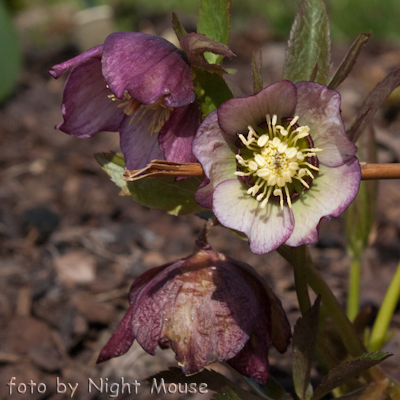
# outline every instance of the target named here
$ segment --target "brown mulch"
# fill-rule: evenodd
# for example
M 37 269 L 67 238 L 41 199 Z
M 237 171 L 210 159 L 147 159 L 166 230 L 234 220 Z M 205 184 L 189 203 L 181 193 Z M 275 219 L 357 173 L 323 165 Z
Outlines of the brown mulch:
M 0 110 L 0 398 L 14 399 L 70 399 L 71 388 L 64 394 L 56 393 L 56 382 L 78 384 L 73 399 L 107 399 L 110 393 L 88 392 L 88 378 L 100 385 L 100 378 L 109 383 L 138 380 L 142 385 L 138 399 L 161 398 L 175 399 L 189 397 L 184 395 L 150 395 L 148 387 L 144 388 L 146 377 L 176 364 L 172 351 L 159 351 L 155 357 L 148 355 L 135 342 L 128 354 L 100 365 L 95 364 L 99 352 L 118 324 L 127 308 L 127 294 L 132 281 L 148 269 L 191 253 L 196 235 L 204 222 L 196 216 L 174 217 L 157 210 L 149 210 L 118 194 L 119 190 L 102 171 L 94 159 L 93 153 L 118 149 L 118 133 L 102 133 L 89 140 L 81 140 L 54 130 L 54 125 L 62 120 L 60 109 L 63 81 L 54 81 L 43 72 L 53 64 L 71 56 L 71 53 L 58 53 L 43 58 L 29 59 L 16 91 Z M 378 308 L 400 258 L 400 183 L 396 181 L 380 182 L 376 222 L 363 265 L 362 304 Z M 210 242 L 215 249 L 252 265 L 268 280 L 281 300 L 293 326 L 299 315 L 291 268 L 276 252 L 261 257 L 250 253 L 247 244 L 220 228 L 215 228 L 210 237 Z M 363 54 L 352 75 L 339 89 L 343 97 L 342 111 L 346 124 L 350 123 L 365 94 L 389 71 L 400 63 L 400 49 L 386 44 L 372 43 Z M 345 303 L 349 261 L 345 251 L 343 217 L 321 225 L 320 242 L 311 249 L 316 264 L 341 302 Z M 400 162 L 400 100 L 394 96 L 378 113 L 375 123 L 379 161 L 384 162 Z M 251 93 L 250 53 L 259 48 L 259 43 L 251 37 L 233 35 L 231 46 L 238 56 L 229 66 L 240 71 L 232 77 L 242 92 Z M 284 57 L 285 43 L 270 42 L 262 45 L 265 85 L 279 80 Z M 385 349 L 394 353 L 382 366 L 394 376 L 400 379 L 400 314 L 397 309 L 391 328 L 394 335 Z M 16 383 L 44 383 L 48 388 L 42 395 L 35 386 L 32 393 L 8 395 L 7 381 L 16 376 Z M 283 357 L 272 351 L 271 363 L 276 374 L 286 383 L 290 370 L 290 355 Z M 346 45 L 334 48 L 334 63 L 335 67 L 346 50 Z M 206 399 L 208 395 L 189 395 L 194 399 Z M 217 370 L 226 372 L 225 367 L 216 365 Z M 117 397 L 128 398 L 126 393 Z

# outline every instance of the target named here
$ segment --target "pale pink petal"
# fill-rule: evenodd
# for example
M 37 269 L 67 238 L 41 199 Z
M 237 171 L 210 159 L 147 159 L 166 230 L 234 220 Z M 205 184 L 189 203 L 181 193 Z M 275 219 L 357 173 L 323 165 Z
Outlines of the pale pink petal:
M 285 243 L 290 246 L 299 246 L 305 244 L 309 244 L 316 243 L 318 239 L 318 230 L 319 224 L 322 218 L 328 220 L 339 215 L 347 208 L 358 192 L 361 176 L 360 166 L 357 158 L 354 157 L 341 166 L 332 168 L 320 165 L 320 170 L 310 189 L 303 194 L 292 204 L 292 208 L 295 219 L 295 226 L 292 234 Z
M 295 114 L 299 116 L 298 125 L 307 125 L 310 129 L 310 134 L 315 146 L 324 150 L 318 153 L 318 160 L 324 165 L 331 167 L 335 167 L 341 165 L 352 158 L 357 153 L 357 148 L 347 137 L 341 116 L 340 109 L 340 94 L 337 92 L 317 83 L 305 82 L 296 83 L 297 93 L 297 104 Z
M 211 208 L 212 200 L 212 194 L 216 186 L 221 182 L 235 177 L 234 173 L 236 170 L 236 161 L 235 157 L 236 149 L 232 142 L 232 138 L 224 134 L 219 127 L 217 115 L 217 110 L 208 115 L 201 125 L 193 141 L 192 150 L 196 158 L 201 164 L 206 175 L 209 179 L 209 183 L 202 185 L 197 191 L 195 197 L 196 201 L 204 207 Z
M 213 196 L 213 210 L 220 223 L 229 228 L 237 230 L 246 234 L 249 239 L 251 251 L 256 254 L 265 254 L 275 249 L 285 242 L 292 233 L 294 223 L 293 214 L 289 207 L 285 207 L 281 210 L 279 204 L 271 202 L 262 210 L 259 202 L 247 193 L 247 188 L 242 185 L 238 179 L 223 181 L 215 188 Z
M 248 133 L 248 125 L 251 125 L 253 128 L 266 121 L 266 113 L 271 115 L 276 114 L 278 118 L 289 117 L 293 117 L 297 99 L 295 86 L 289 81 L 281 81 L 265 88 L 254 95 L 243 98 L 237 98 L 229 100 L 223 104 L 218 109 L 218 119 L 221 129 L 229 135 L 235 135 L 238 133 Z

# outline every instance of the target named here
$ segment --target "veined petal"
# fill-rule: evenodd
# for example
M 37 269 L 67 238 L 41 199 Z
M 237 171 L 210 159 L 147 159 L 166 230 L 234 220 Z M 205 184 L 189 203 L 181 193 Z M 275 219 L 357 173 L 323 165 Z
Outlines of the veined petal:
M 192 152 L 192 141 L 201 122 L 201 113 L 197 102 L 195 102 L 186 106 L 175 108 L 167 121 L 162 128 L 158 136 L 160 147 L 164 152 L 165 158 L 168 161 L 181 162 L 195 162 L 196 158 Z
M 251 251 L 256 254 L 265 254 L 275 249 L 285 242 L 292 233 L 294 224 L 293 214 L 290 208 L 285 206 L 282 211 L 278 204 L 269 202 L 263 210 L 259 202 L 247 193 L 247 189 L 237 179 L 223 181 L 215 188 L 213 196 L 213 211 L 220 222 L 226 227 L 241 231 L 247 235 L 249 239 Z
M 198 160 L 202 165 L 205 174 L 209 180 L 208 185 L 202 185 L 197 191 L 195 197 L 196 201 L 204 207 L 211 208 L 212 202 L 212 194 L 215 188 L 220 182 L 234 178 L 234 173 L 236 169 L 235 149 L 233 145 L 234 138 L 225 136 L 218 124 L 217 110 L 208 115 L 199 128 L 193 141 L 192 148 L 193 153 Z
M 158 132 L 153 132 L 152 136 L 149 127 L 157 110 L 140 108 L 131 116 L 126 116 L 120 128 L 120 146 L 125 159 L 125 169 L 132 170 L 143 168 L 154 159 L 163 160 L 164 156 L 162 151 L 159 147 L 158 140 Z
M 173 108 L 182 106 L 193 102 L 195 97 L 190 69 L 183 55 L 173 44 L 162 38 L 143 33 L 131 32 L 119 32 L 109 35 L 105 41 L 102 60 L 103 74 L 111 90 L 117 98 L 122 98 L 125 90 L 140 103 L 148 105 L 152 104 L 165 95 L 163 104 Z
M 298 125 L 308 125 L 310 129 L 310 134 L 315 146 L 324 150 L 318 153 L 318 158 L 320 163 L 329 167 L 335 167 L 341 165 L 351 159 L 357 153 L 357 148 L 347 137 L 340 113 L 340 103 L 341 99 L 339 93 L 320 84 L 308 82 L 300 82 L 296 84 L 298 100 L 295 114 L 299 116 Z
M 62 112 L 64 121 L 55 127 L 66 133 L 83 138 L 88 138 L 100 131 L 118 131 L 125 114 L 122 109 L 118 109 L 116 102 L 111 101 L 107 96 L 111 93 L 107 87 L 101 72 L 101 64 L 100 59 L 94 58 L 88 58 L 73 69 L 66 81 L 63 97 Z
M 269 370 L 268 353 L 271 342 L 269 330 L 271 328 L 269 319 L 265 317 L 266 313 L 259 316 L 259 322 L 256 326 L 251 337 L 248 341 L 245 346 L 234 358 L 227 360 L 227 363 L 243 375 L 251 378 L 262 384 L 267 382 L 269 374 Z
M 321 165 L 317 178 L 309 190 L 292 204 L 292 208 L 295 218 L 295 224 L 293 232 L 286 244 L 293 247 L 302 245 L 316 243 L 318 239 L 318 230 L 319 224 L 322 218 L 328 220 L 339 215 L 347 208 L 358 192 L 361 176 L 361 169 L 357 158 L 355 157 L 338 167 L 332 168 Z
M 49 72 L 53 77 L 57 79 L 63 75 L 69 68 L 76 67 L 90 58 L 101 59 L 103 51 L 103 45 L 99 45 L 73 58 L 62 63 L 56 65 L 50 68 Z
M 208 364 L 217 360 L 222 361 L 234 357 L 243 347 L 248 340 L 257 322 L 259 307 L 255 296 L 250 287 L 243 283 L 241 276 L 233 266 L 219 266 L 211 273 L 209 268 L 198 268 L 186 275 L 185 268 L 182 268 L 178 279 L 183 283 L 176 301 L 170 302 L 164 310 L 165 320 L 163 328 L 163 335 L 168 339 L 185 374 L 197 372 L 202 369 Z
M 281 81 L 265 88 L 254 95 L 243 98 L 237 98 L 229 100 L 220 106 L 217 111 L 219 124 L 222 130 L 229 135 L 235 135 L 238 133 L 247 133 L 249 125 L 256 127 L 261 123 L 266 121 L 266 114 L 274 115 L 275 113 L 279 118 L 288 117 L 293 117 L 297 99 L 296 90 L 294 84 L 289 81 Z
M 131 306 L 126 313 L 123 319 L 116 330 L 101 351 L 97 361 L 99 363 L 106 361 L 111 358 L 119 356 L 126 353 L 129 349 L 133 343 L 135 339 L 132 328 L 132 315 L 133 307 Z

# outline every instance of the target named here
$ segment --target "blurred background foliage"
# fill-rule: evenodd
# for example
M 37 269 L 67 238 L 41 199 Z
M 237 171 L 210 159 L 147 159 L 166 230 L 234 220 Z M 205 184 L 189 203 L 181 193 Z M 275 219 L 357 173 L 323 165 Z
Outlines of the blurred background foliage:
M 361 0 L 326 0 L 331 19 L 332 41 L 343 41 L 355 38 L 359 33 L 371 30 L 374 38 L 384 38 L 400 43 L 400 25 L 397 20 L 400 13 L 400 0 L 371 0 L 367 1 Z M 199 1 L 195 0 L 47 0 L 3 0 L 14 13 L 28 8 L 42 6 L 52 6 L 57 4 L 70 5 L 78 9 L 105 4 L 111 5 L 115 11 L 116 20 L 118 29 L 137 30 L 140 21 L 156 14 L 170 13 L 172 9 L 178 13 L 196 15 Z M 291 24 L 300 0 L 232 0 L 232 29 L 241 30 L 250 16 L 256 15 L 265 19 L 271 36 L 276 39 L 287 39 Z

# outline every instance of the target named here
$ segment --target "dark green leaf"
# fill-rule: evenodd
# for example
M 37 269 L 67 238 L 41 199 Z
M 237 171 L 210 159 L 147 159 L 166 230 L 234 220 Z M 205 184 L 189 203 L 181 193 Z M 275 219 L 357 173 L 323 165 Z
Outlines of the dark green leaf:
M 260 397 L 265 398 L 265 396 L 272 399 L 277 400 L 293 400 L 293 398 L 290 394 L 286 392 L 284 388 L 270 375 L 266 384 L 262 385 L 249 378 L 245 377 L 244 378 L 249 385 L 255 393 L 260 394 Z
M 363 103 L 356 119 L 349 131 L 347 133 L 350 138 L 355 144 L 364 130 L 370 123 L 374 115 L 378 108 L 390 94 L 400 83 L 400 68 L 398 68 L 381 81 L 375 87 L 367 96 Z
M 194 84 L 194 90 L 198 99 L 203 115 L 206 116 L 217 108 L 223 103 L 233 97 L 233 96 L 226 83 L 221 75 L 208 72 L 198 67 L 193 66 L 191 67 Z
M 382 383 L 375 383 L 375 382 L 356 390 L 351 392 L 345 395 L 335 399 L 338 400 L 387 400 L 387 390 L 388 386 L 386 382 Z
M 259 400 L 259 397 L 258 397 L 236 385 L 223 375 L 212 370 L 205 369 L 199 373 L 188 376 L 185 376 L 182 372 L 180 368 L 174 367 L 168 369 L 146 379 L 148 382 L 152 383 L 154 378 L 158 382 L 163 379 L 165 383 L 194 383 L 198 386 L 202 383 L 207 384 L 207 389 L 217 392 L 226 387 L 232 388 L 239 397 L 246 400 Z
M 392 355 L 390 353 L 380 352 L 373 353 L 366 353 L 356 358 L 349 362 L 344 363 L 331 369 L 323 379 L 319 386 L 315 390 L 312 400 L 318 400 L 338 386 L 347 380 L 361 373 L 383 361 Z
M 312 395 L 312 387 L 310 384 L 310 376 L 311 366 L 314 355 L 318 332 L 319 320 L 320 297 L 317 298 L 314 304 L 297 322 L 294 328 L 293 339 L 292 343 L 293 349 L 292 357 L 293 371 L 293 377 L 296 394 L 298 395 L 300 399 L 309 399 Z
M 262 67 L 262 53 L 260 49 L 259 54 L 258 61 L 258 65 L 257 67 L 256 53 L 253 53 L 252 64 L 253 84 L 253 89 L 254 93 L 256 93 L 263 89 Z
M 316 63 L 318 63 L 318 72 L 316 76 L 315 82 L 327 84 L 330 78 L 330 43 L 329 20 L 325 4 L 322 0 L 303 0 L 300 4 L 291 30 L 284 68 L 283 78 L 291 81 L 295 83 L 309 80 Z
M 230 28 L 230 12 L 231 0 L 201 0 L 197 28 L 197 33 L 203 33 L 210 38 L 226 45 L 228 43 Z M 224 56 L 207 53 L 204 55 L 210 63 L 220 64 Z
M 346 78 L 351 71 L 357 59 L 359 54 L 368 41 L 370 37 L 371 33 L 366 34 L 364 33 L 359 35 L 348 51 L 328 85 L 328 89 L 336 89 Z
M 173 11 L 172 16 L 172 26 L 179 41 L 187 32 L 186 31 L 181 24 L 177 15 Z
M 108 174 L 114 183 L 121 188 L 121 195 L 131 196 L 134 201 L 150 208 L 161 209 L 173 215 L 182 215 L 204 211 L 205 209 L 199 206 L 194 199 L 194 194 L 201 182 L 201 178 L 194 177 L 175 182 L 174 177 L 156 178 L 145 178 L 132 182 L 127 182 L 122 179 L 122 175 L 125 163 L 122 155 L 114 153 L 99 153 L 95 155 L 96 159 L 102 167 L 104 171 Z
M 0 102 L 2 102 L 12 91 L 16 83 L 22 63 L 19 45 L 16 33 L 12 24 L 12 20 L 8 14 L 3 1 L 0 1 L 0 81 Z
M 217 393 L 212 397 L 212 400 L 247 400 L 244 398 L 239 397 L 237 393 L 230 387 L 229 386 L 225 386 Z

